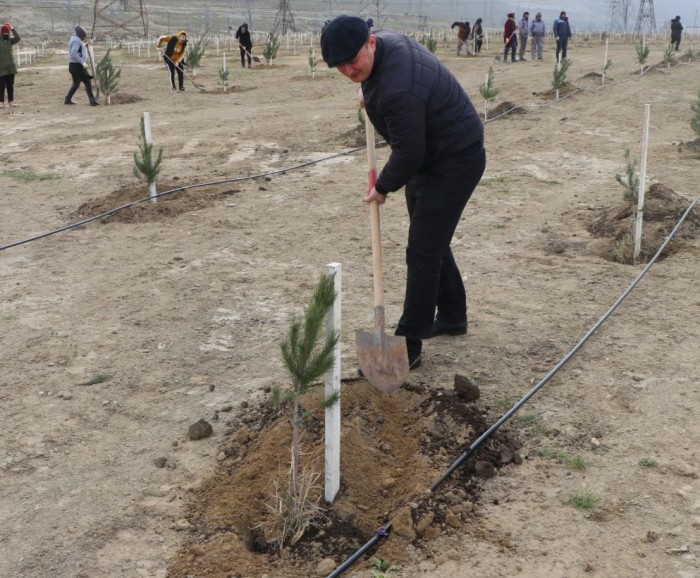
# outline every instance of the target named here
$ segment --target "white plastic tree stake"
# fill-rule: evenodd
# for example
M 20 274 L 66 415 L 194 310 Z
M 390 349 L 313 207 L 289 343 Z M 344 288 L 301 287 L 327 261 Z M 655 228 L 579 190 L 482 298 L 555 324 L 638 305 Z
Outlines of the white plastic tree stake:
M 143 112 L 144 130 L 144 136 L 146 145 L 153 145 L 152 137 L 150 117 L 150 112 Z M 149 197 L 154 204 L 157 200 L 156 182 L 149 182 Z
M 325 409 L 325 501 L 332 504 L 340 488 L 340 452 L 341 430 L 341 403 L 340 398 L 335 404 Z M 340 333 L 341 325 L 341 310 L 342 264 L 334 262 L 327 265 L 326 275 L 334 278 L 335 300 L 332 310 L 328 314 L 326 320 L 326 329 L 328 333 L 335 331 Z M 340 395 L 341 349 L 340 339 L 334 349 L 334 361 L 333 366 L 326 376 L 325 387 L 325 398 Z
M 639 255 L 641 251 L 641 245 L 643 214 L 645 187 L 646 173 L 648 146 L 650 114 L 650 104 L 645 104 L 645 117 L 643 129 L 639 185 L 637 207 L 635 222 L 635 238 L 634 255 L 633 260 L 636 265 Z
M 603 64 L 602 83 L 604 86 L 605 82 L 606 70 L 607 66 L 608 56 L 608 43 L 609 41 L 606 37 L 605 48 L 605 54 Z

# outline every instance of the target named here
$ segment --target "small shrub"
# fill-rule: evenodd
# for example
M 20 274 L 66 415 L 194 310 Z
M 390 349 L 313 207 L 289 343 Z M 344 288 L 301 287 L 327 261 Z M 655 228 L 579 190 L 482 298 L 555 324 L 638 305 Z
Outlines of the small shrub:
M 559 90 L 565 86 L 569 67 L 571 62 L 567 59 L 556 65 L 553 72 L 552 87 L 556 91 L 556 95 L 557 101 L 559 98 Z
M 639 176 L 636 171 L 637 165 L 636 160 L 631 157 L 630 149 L 625 149 L 626 171 L 625 175 L 616 174 L 615 177 L 618 183 L 624 187 L 623 197 L 626 201 L 637 202 L 640 182 Z
M 291 458 L 288 480 L 275 482 L 275 491 L 266 505 L 270 516 L 258 526 L 263 529 L 266 539 L 281 551 L 286 545 L 296 543 L 310 527 L 317 525 L 324 515 L 320 504 L 322 491 L 318 482 L 321 477 L 320 470 L 311 465 L 300 466 L 301 450 L 301 432 L 306 416 L 300 405 L 300 397 L 316 385 L 319 378 L 332 368 L 334 361 L 334 351 L 340 337 L 337 332 L 325 333 L 325 318 L 335 299 L 334 279 L 322 275 L 303 317 L 295 316 L 292 320 L 287 338 L 281 345 L 282 359 L 291 379 L 291 386 L 284 393 L 278 385 L 273 388 L 272 401 L 276 407 L 290 407 L 290 420 L 292 427 Z M 337 396 L 331 396 L 323 401 L 324 407 L 330 407 L 339 401 Z
M 641 42 L 636 45 L 637 62 L 640 64 L 640 76 L 644 70 L 644 65 L 648 58 L 650 52 L 650 48 L 645 43 Z
M 111 47 L 98 63 L 96 69 L 96 73 L 98 84 L 104 95 L 107 105 L 111 104 L 111 95 L 117 93 L 119 89 L 119 80 L 121 73 L 121 69 L 116 69 L 113 65 L 111 58 Z
M 663 62 L 668 68 L 672 67 L 670 66 L 675 63 L 675 51 L 670 44 L 664 53 Z
M 650 468 L 654 468 L 658 466 L 658 462 L 656 460 L 649 458 L 643 458 L 639 460 L 639 464 L 641 467 Z
M 613 65 L 613 61 L 610 59 L 609 58 L 604 66 L 604 72 L 607 72 L 609 68 Z
M 196 68 L 200 65 L 202 57 L 204 56 L 205 50 L 209 40 L 208 34 L 206 33 L 193 44 L 192 47 L 188 53 L 186 59 L 186 64 L 192 71 L 192 75 L 196 78 Z
M 572 493 L 567 500 L 566 503 L 575 507 L 580 510 L 589 510 L 595 508 L 600 500 L 591 493 L 587 487 L 583 487 L 580 491 Z
M 154 158 L 153 149 L 154 144 L 146 142 L 145 127 L 145 123 L 142 116 L 140 124 L 140 143 L 138 153 L 134 153 L 134 167 L 133 171 L 135 176 L 148 182 L 149 187 L 154 183 L 161 169 L 163 150 L 161 147 L 158 152 Z
M 432 31 L 430 34 L 422 36 L 420 42 L 423 45 L 433 54 L 437 50 L 438 42 L 433 36 Z
M 484 84 L 479 87 L 479 91 L 481 95 L 485 101 L 485 106 L 484 121 L 488 121 L 488 103 L 494 99 L 500 92 L 500 88 L 494 87 L 493 82 L 493 70 L 490 65 L 486 79 Z
M 634 242 L 631 234 L 628 234 L 613 242 L 613 253 L 617 262 L 623 264 L 629 264 L 633 262 Z
M 228 84 L 229 73 L 230 71 L 222 66 L 219 70 L 219 80 L 220 82 L 223 86 L 224 92 L 226 92 L 229 85 Z
M 280 44 L 278 36 L 274 33 L 270 33 L 267 39 L 266 44 L 263 50 L 263 56 L 269 66 L 271 66 L 272 62 L 276 57 L 279 49 Z
M 690 121 L 691 127 L 700 139 L 700 93 L 699 91 L 697 100 L 691 103 L 691 109 L 694 114 Z

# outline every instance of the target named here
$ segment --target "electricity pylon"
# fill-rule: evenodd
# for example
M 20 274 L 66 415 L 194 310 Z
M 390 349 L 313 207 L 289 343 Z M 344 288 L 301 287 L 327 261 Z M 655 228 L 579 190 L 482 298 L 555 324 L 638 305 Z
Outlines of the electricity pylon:
M 127 35 L 148 37 L 149 28 L 148 21 L 148 16 L 144 0 L 95 0 L 94 7 L 94 15 L 91 38 L 96 39 L 98 31 L 103 34 L 123 32 Z
M 656 34 L 656 23 L 654 11 L 654 5 L 653 0 L 640 0 L 640 4 L 634 31 L 635 35 L 642 35 L 647 29 L 647 23 L 650 32 Z

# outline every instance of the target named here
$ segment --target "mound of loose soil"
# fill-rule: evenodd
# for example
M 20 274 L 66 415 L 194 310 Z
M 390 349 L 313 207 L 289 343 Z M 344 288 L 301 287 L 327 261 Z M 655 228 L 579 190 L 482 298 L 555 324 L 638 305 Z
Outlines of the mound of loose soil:
M 567 81 L 559 90 L 559 96 L 562 97 L 580 90 L 578 87 Z M 556 98 L 556 89 L 551 89 L 546 91 L 537 93 L 538 92 L 533 92 L 533 95 L 540 96 L 544 98 Z
M 110 96 L 110 105 L 116 105 L 136 103 L 144 100 L 140 96 L 136 95 L 119 92 Z
M 188 518 L 189 541 L 170 568 L 170 577 L 210 576 L 238 578 L 264 574 L 293 578 L 317 575 L 319 561 L 331 559 L 337 565 L 345 561 L 374 535 L 377 529 L 391 519 L 394 531 L 365 556 L 377 557 L 401 564 L 408 560 L 407 546 L 410 541 L 417 548 L 429 548 L 429 541 L 442 534 L 466 531 L 474 524 L 474 503 L 479 501 L 480 479 L 494 476 L 496 469 L 508 463 L 520 463 L 519 442 L 504 428 L 466 460 L 447 481 L 430 494 L 426 491 L 486 427 L 486 419 L 478 405 L 463 400 L 479 397 L 475 385 L 456 375 L 454 392 L 409 385 L 390 395 L 380 394 L 364 380 L 345 380 L 342 397 L 341 489 L 333 504 L 326 506 L 320 528 L 310 529 L 299 542 L 280 553 L 267 543 L 262 528 L 271 518 L 266 505 L 277 484 L 288 477 L 291 431 L 287 415 L 275 411 L 269 403 L 247 410 L 246 414 L 228 421 L 220 469 L 216 475 L 193 492 Z M 303 462 L 322 474 L 324 445 L 322 392 L 313 393 L 302 400 L 309 417 L 304 424 Z
M 182 189 L 177 189 L 178 185 L 172 182 L 168 184 L 160 184 L 159 194 L 171 190 L 176 191 L 157 198 L 155 203 L 149 200 L 148 188 L 146 184 L 133 185 L 113 192 L 105 196 L 88 201 L 79 206 L 77 210 L 69 215 L 70 219 L 81 220 L 109 213 L 101 220 L 133 223 L 148 222 L 171 218 L 181 214 L 211 206 L 220 198 L 237 193 L 239 189 L 226 185 L 218 185 L 198 188 Z M 111 213 L 109 212 L 125 205 L 129 206 Z
M 645 197 L 643 234 L 641 244 L 641 256 L 646 261 L 656 253 L 689 205 L 688 201 L 663 184 L 657 183 L 651 186 Z M 621 255 L 613 249 L 615 244 L 628 239 L 630 242 L 633 238 L 633 221 L 636 211 L 636 203 L 626 202 L 621 205 L 604 210 L 597 219 L 587 226 L 588 231 L 595 237 L 607 240 L 598 251 L 600 255 L 608 260 L 627 263 L 631 263 L 631 255 Z M 700 236 L 700 212 L 696 207 L 687 218 L 677 233 L 675 238 L 679 240 L 691 240 Z M 667 247 L 666 253 L 670 254 L 680 247 L 674 242 Z
M 489 111 L 489 117 L 493 119 L 498 116 L 506 116 L 512 114 L 524 114 L 526 113 L 525 109 L 509 101 L 504 101 L 504 102 L 495 107 L 492 111 Z
M 342 134 L 337 138 L 334 137 L 333 142 L 337 147 L 339 143 L 344 146 L 353 148 L 358 147 L 364 147 L 366 144 L 366 137 L 364 129 L 359 123 L 356 127 Z

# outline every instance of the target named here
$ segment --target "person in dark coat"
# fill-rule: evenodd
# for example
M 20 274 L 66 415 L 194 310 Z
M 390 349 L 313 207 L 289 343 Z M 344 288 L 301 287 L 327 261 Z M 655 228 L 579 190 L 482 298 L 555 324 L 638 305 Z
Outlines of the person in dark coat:
M 508 52 L 511 51 L 511 62 L 516 62 L 517 37 L 516 34 L 518 27 L 515 21 L 515 13 L 508 13 L 506 21 L 504 25 L 504 32 L 503 36 L 504 44 L 504 62 L 507 62 Z
M 562 60 L 567 58 L 567 52 L 568 42 L 572 35 L 568 17 L 565 11 L 561 11 L 559 18 L 554 21 L 553 32 L 557 44 L 556 51 L 556 59 L 558 63 L 561 55 Z
M 671 37 L 670 46 L 675 46 L 675 51 L 679 51 L 683 27 L 680 21 L 682 17 L 676 16 L 671 22 Z
M 10 23 L 6 22 L 0 28 L 0 109 L 5 108 L 5 92 L 7 92 L 8 102 L 8 107 L 13 107 L 17 106 L 14 100 L 14 82 L 17 69 L 13 54 L 13 46 L 21 40 L 20 36 Z
M 247 23 L 243 23 L 238 29 L 235 35 L 235 39 L 239 40 L 239 48 L 242 67 L 245 67 L 246 55 L 247 57 L 248 68 L 251 68 L 252 57 L 251 53 L 252 49 L 252 41 L 250 32 Z
M 361 101 L 371 122 L 391 148 L 389 159 L 379 174 L 375 186 L 366 192 L 363 201 L 384 204 L 389 194 L 404 187 L 410 224 L 406 251 L 407 277 L 403 310 L 395 332 L 406 337 L 410 369 L 420 367 L 422 360 L 422 340 L 443 334 L 462 335 L 467 334 L 467 313 L 466 294 L 461 274 L 450 248 L 450 242 L 466 205 L 483 174 L 486 161 L 483 126 L 476 110 L 460 83 L 444 64 L 419 43 L 403 35 L 384 31 L 371 34 L 362 18 L 344 15 L 333 20 L 321 35 L 321 47 L 324 61 L 354 82 L 361 84 Z
M 69 70 L 73 82 L 64 100 L 64 104 L 69 105 L 74 105 L 72 98 L 83 82 L 91 106 L 97 106 L 99 103 L 93 93 L 91 81 L 93 76 L 88 73 L 87 56 L 87 34 L 84 28 L 77 26 L 69 41 Z
M 483 41 L 483 37 L 482 18 L 478 18 L 475 22 L 471 32 L 471 36 L 474 40 L 474 50 L 475 54 L 480 54 Z

